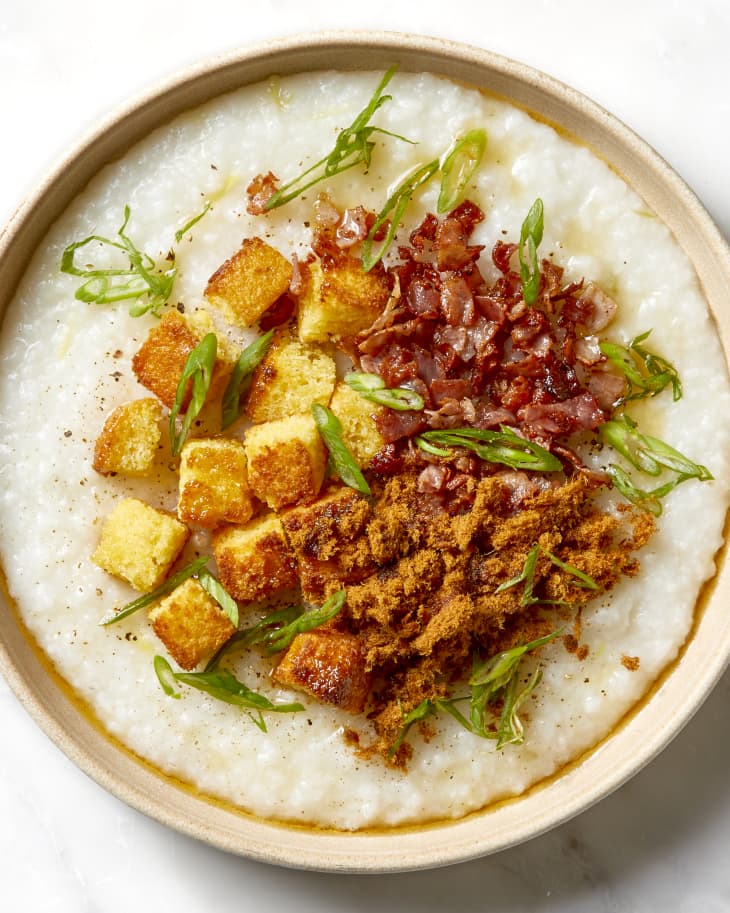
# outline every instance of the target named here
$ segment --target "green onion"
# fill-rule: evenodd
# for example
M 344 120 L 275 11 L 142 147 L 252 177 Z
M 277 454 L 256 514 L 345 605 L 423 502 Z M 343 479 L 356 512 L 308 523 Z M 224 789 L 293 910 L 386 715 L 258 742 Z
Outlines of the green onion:
M 417 166 L 397 187 L 389 197 L 370 230 L 362 243 L 362 260 L 364 272 L 370 271 L 381 259 L 390 245 L 397 231 L 401 219 L 410 200 L 418 188 L 427 182 L 439 170 L 439 160 L 434 160 L 426 164 Z M 372 250 L 373 243 L 382 226 L 390 216 L 390 222 L 385 238 L 376 252 Z
M 336 472 L 344 483 L 366 496 L 371 496 L 371 491 L 369 486 L 353 457 L 342 440 L 342 425 L 336 415 L 328 408 L 320 404 L 314 403 L 310 409 L 319 432 L 328 450 Z
M 437 712 L 437 702 L 427 699 L 425 699 L 407 714 L 403 716 L 403 723 L 399 734 L 393 743 L 388 753 L 388 757 L 393 757 L 397 752 L 403 743 L 410 729 L 416 723 Z
M 250 689 L 233 675 L 229 670 L 221 668 L 210 672 L 191 673 L 185 672 L 174 672 L 165 658 L 157 655 L 154 660 L 154 668 L 160 683 L 165 693 L 173 697 L 180 697 L 174 689 L 175 683 L 182 683 L 205 693 L 217 699 L 240 707 L 246 711 L 255 711 L 255 715 L 248 713 L 249 717 L 263 732 L 267 732 L 263 712 L 272 712 L 283 713 L 304 711 L 304 706 L 299 703 L 274 703 L 268 698 Z
M 523 288 L 523 296 L 525 303 L 529 306 L 533 305 L 537 299 L 540 287 L 541 278 L 537 250 L 542 240 L 544 228 L 544 209 L 542 200 L 538 197 L 533 204 L 521 226 L 519 249 L 520 272 Z
M 182 239 L 208 212 L 212 205 L 210 201 L 207 200 L 201 212 L 191 218 L 175 233 L 175 240 L 178 244 Z
M 198 574 L 198 579 L 201 586 L 218 604 L 223 610 L 235 628 L 237 628 L 239 623 L 239 618 L 238 605 L 215 576 L 204 568 Z
M 326 599 L 322 606 L 317 609 L 305 612 L 287 624 L 269 633 L 261 642 L 265 644 L 267 652 L 271 654 L 287 649 L 297 635 L 314 629 L 326 623 L 338 614 L 344 605 L 347 592 L 343 589 L 336 592 Z
M 524 702 L 536 688 L 542 677 L 542 672 L 538 665 L 523 690 L 518 691 L 519 679 L 517 673 L 513 676 L 504 691 L 502 709 L 497 730 L 497 750 L 508 744 L 522 744 L 524 740 L 524 731 L 522 722 L 518 715 L 518 711 Z
M 520 744 L 523 740 L 523 727 L 518 715 L 519 708 L 539 684 L 541 673 L 537 666 L 525 687 L 519 691 L 519 668 L 522 658 L 555 638 L 561 631 L 554 631 L 548 635 L 500 653 L 484 661 L 474 658 L 469 695 L 455 698 L 425 699 L 408 713 L 403 715 L 402 727 L 387 755 L 392 758 L 401 746 L 412 726 L 441 711 L 448 713 L 464 728 L 472 734 L 481 738 L 497 740 L 497 749 L 507 744 Z M 469 700 L 469 719 L 462 713 L 456 705 L 465 700 Z M 502 706 L 499 718 L 496 724 L 490 708 L 501 701 Z
M 131 213 L 130 207 L 125 205 L 122 225 L 117 232 L 119 241 L 96 235 L 91 235 L 66 247 L 62 254 L 60 268 L 62 272 L 82 278 L 86 280 L 75 292 L 76 299 L 89 303 L 104 305 L 131 299 L 145 299 L 144 303 L 139 303 L 129 308 L 131 316 L 139 316 L 149 311 L 158 316 L 160 309 L 167 301 L 171 293 L 176 273 L 175 266 L 163 271 L 158 270 L 154 260 L 138 248 L 125 232 Z M 75 265 L 76 252 L 93 242 L 122 251 L 129 261 L 129 267 L 98 269 L 89 266 L 82 268 Z
M 600 591 L 600 587 L 592 577 L 575 567 L 563 561 L 536 543 L 529 551 L 522 570 L 518 575 L 503 583 L 495 591 L 496 595 L 521 583 L 525 583 L 521 604 L 523 606 L 539 603 L 548 604 L 556 604 L 555 600 L 541 599 L 533 595 L 534 581 L 538 558 L 541 553 L 550 560 L 552 564 L 577 579 L 575 585 L 585 589 Z
M 694 478 L 704 481 L 714 478 L 707 468 L 690 460 L 678 451 L 659 439 L 639 432 L 637 424 L 626 414 L 604 423 L 599 430 L 600 436 L 620 453 L 636 468 L 650 475 L 657 476 L 664 470 L 673 471 L 685 479 Z
M 360 113 L 350 126 L 339 131 L 333 150 L 294 179 L 285 184 L 274 193 L 265 205 L 266 212 L 285 204 L 300 195 L 310 187 L 326 179 L 360 164 L 369 167 L 375 143 L 371 140 L 371 136 L 376 133 L 387 135 L 406 142 L 412 142 L 404 137 L 381 128 L 369 125 L 370 120 L 380 107 L 390 100 L 392 96 L 382 94 L 398 68 L 394 66 L 387 70 L 366 107 Z
M 255 340 L 241 352 L 232 373 L 222 399 L 222 430 L 226 429 L 238 419 L 240 411 L 240 402 L 244 383 L 250 380 L 251 375 L 268 351 L 274 334 L 273 328 Z
M 675 473 L 674 478 L 650 490 L 641 489 L 635 485 L 625 470 L 614 464 L 609 464 L 608 471 L 617 490 L 629 501 L 645 508 L 655 515 L 660 515 L 662 508 L 659 501 L 681 483 L 690 479 L 706 481 L 714 478 L 706 467 L 690 460 L 678 451 L 659 439 L 639 432 L 637 424 L 625 414 L 600 426 L 599 433 L 602 439 L 628 460 L 633 467 L 655 478 L 666 471 Z
M 276 632 L 301 616 L 306 611 L 303 605 L 286 607 L 275 611 L 266 616 L 250 628 L 235 632 L 232 637 L 228 640 L 208 662 L 204 671 L 212 671 L 219 666 L 222 659 L 230 653 L 238 649 L 247 649 L 254 646 L 266 645 Z
M 457 139 L 442 160 L 441 168 L 442 174 L 441 186 L 436 210 L 441 214 L 450 211 L 462 200 L 468 183 L 481 162 L 487 143 L 487 135 L 483 129 L 473 129 Z
M 376 374 L 360 372 L 353 372 L 345 375 L 344 380 L 348 385 L 365 399 L 390 408 L 397 411 L 422 410 L 425 405 L 423 399 L 417 392 L 405 387 L 393 388 L 386 388 L 385 381 Z
M 682 398 L 682 385 L 676 368 L 668 361 L 644 348 L 641 344 L 651 334 L 650 330 L 637 336 L 625 347 L 609 342 L 600 343 L 600 350 L 625 376 L 628 386 L 628 393 L 621 398 L 620 403 L 655 396 L 671 384 L 674 402 Z
M 100 624 L 104 626 L 117 622 L 152 604 L 162 597 L 170 593 L 186 580 L 194 576 L 198 576 L 211 558 L 207 556 L 203 556 L 193 561 L 163 583 L 153 591 L 134 600 L 112 615 L 101 620 Z
M 173 456 L 179 455 L 193 422 L 204 406 L 210 387 L 217 354 L 217 339 L 215 333 L 208 333 L 189 354 L 185 364 L 177 387 L 175 400 L 169 417 L 169 430 Z M 192 380 L 192 394 L 179 433 L 176 429 L 176 420 L 181 410 L 189 380 Z
M 440 456 L 451 455 L 447 449 L 443 451 L 432 448 L 434 444 L 448 448 L 459 447 L 469 449 L 485 461 L 500 463 L 513 468 L 545 472 L 561 471 L 562 466 L 558 458 L 539 445 L 520 436 L 507 426 L 502 425 L 499 432 L 466 427 L 453 429 L 426 431 L 416 437 L 415 442 L 422 449 Z

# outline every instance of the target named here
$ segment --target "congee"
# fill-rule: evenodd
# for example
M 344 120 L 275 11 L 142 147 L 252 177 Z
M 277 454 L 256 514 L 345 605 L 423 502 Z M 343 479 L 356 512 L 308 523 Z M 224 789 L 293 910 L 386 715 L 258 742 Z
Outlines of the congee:
M 31 635 L 109 734 L 164 772 L 248 812 L 270 819 L 351 830 L 455 818 L 526 790 L 600 742 L 642 698 L 683 647 L 702 585 L 713 576 L 729 498 L 730 395 L 723 355 L 693 269 L 669 231 L 625 182 L 592 152 L 507 102 L 433 75 L 390 72 L 314 73 L 270 80 L 224 95 L 164 125 L 98 174 L 54 226 L 35 255 L 4 319 L 0 356 L 0 552 L 8 588 Z

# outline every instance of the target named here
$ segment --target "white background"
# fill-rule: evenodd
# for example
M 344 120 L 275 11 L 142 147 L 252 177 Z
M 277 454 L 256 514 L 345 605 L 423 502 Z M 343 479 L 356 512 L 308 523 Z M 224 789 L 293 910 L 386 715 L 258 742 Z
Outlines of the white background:
M 437 871 L 385 876 L 337 876 L 276 869 L 227 855 L 168 830 L 121 804 L 80 773 L 39 730 L 0 680 L 0 913 L 90 913 L 248 911 L 406 911 L 464 913 L 478 911 L 588 913 L 667 911 L 714 913 L 730 910 L 730 780 L 728 776 L 730 675 L 726 675 L 694 720 L 656 761 L 621 790 L 569 823 L 528 844 L 485 859 Z M 118 4 L 86 0 L 0 0 L 0 224 L 66 148 L 112 109 L 159 79 L 217 52 L 234 50 L 266 39 L 327 28 L 373 28 L 433 35 L 475 44 L 532 65 L 572 85 L 614 113 L 651 143 L 695 190 L 726 236 L 730 236 L 730 61 L 730 4 L 725 0 L 603 0 L 519 0 L 463 0 L 345 4 L 295 0 L 210 0 L 190 6 L 179 0 L 127 0 Z

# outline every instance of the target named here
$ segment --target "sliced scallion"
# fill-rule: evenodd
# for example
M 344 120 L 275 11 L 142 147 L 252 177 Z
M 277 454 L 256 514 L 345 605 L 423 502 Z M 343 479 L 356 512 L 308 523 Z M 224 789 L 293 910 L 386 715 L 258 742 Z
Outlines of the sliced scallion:
M 500 463 L 514 468 L 545 472 L 561 471 L 562 466 L 559 460 L 543 447 L 522 437 L 508 427 L 503 425 L 499 432 L 486 429 L 479 429 L 468 427 L 443 430 L 426 431 L 415 438 L 416 444 L 423 449 L 440 456 L 450 455 L 449 451 L 434 450 L 434 445 L 446 448 L 459 447 L 469 449 L 485 461 Z
M 215 333 L 208 333 L 189 354 L 177 386 L 175 400 L 169 416 L 169 431 L 173 456 L 179 455 L 193 422 L 204 406 L 210 387 L 217 354 L 217 339 Z M 176 421 L 184 401 L 189 380 L 192 386 L 191 396 L 179 431 L 177 430 Z
M 345 375 L 344 380 L 349 386 L 367 400 L 387 407 L 397 411 L 423 410 L 425 405 L 423 398 L 415 391 L 405 387 L 393 388 L 387 388 L 383 379 L 376 374 L 361 372 L 352 372 Z
M 234 367 L 222 399 L 222 430 L 226 429 L 238 419 L 240 412 L 240 401 L 246 384 L 257 366 L 265 356 L 270 346 L 274 333 L 273 328 L 254 341 L 242 351 Z
M 543 238 L 544 224 L 544 207 L 541 199 L 537 197 L 521 226 L 519 249 L 520 272 L 523 288 L 523 296 L 525 303 L 529 306 L 533 305 L 537 299 L 540 287 L 541 277 L 537 250 Z
M 442 214 L 450 211 L 462 200 L 469 182 L 482 160 L 487 143 L 487 134 L 482 128 L 476 128 L 457 138 L 442 160 L 441 168 L 442 176 L 437 206 L 438 213 Z
M 371 490 L 355 460 L 343 441 L 341 423 L 335 414 L 328 408 L 315 402 L 310 409 L 318 430 L 329 452 L 332 463 L 336 472 L 344 483 L 366 496 L 371 496 Z

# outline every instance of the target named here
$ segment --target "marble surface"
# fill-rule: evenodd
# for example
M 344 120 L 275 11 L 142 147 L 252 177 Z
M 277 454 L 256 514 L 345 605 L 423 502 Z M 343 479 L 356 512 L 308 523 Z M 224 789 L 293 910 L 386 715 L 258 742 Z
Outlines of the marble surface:
M 225 854 L 170 831 L 120 803 L 78 771 L 32 722 L 5 683 L 0 680 L 0 909 L 28 913 L 124 913 L 136 909 L 201 913 L 214 909 L 328 911 L 478 911 L 588 913 L 666 911 L 714 913 L 730 910 L 730 788 L 728 777 L 730 674 L 726 674 L 697 715 L 657 760 L 617 792 L 572 821 L 527 844 L 478 861 L 435 871 L 385 876 L 335 876 L 276 869 Z M 724 0 L 614 0 L 609 4 L 578 0 L 522 0 L 518 6 L 492 0 L 452 0 L 448 5 L 422 0 L 417 4 L 380 0 L 354 5 L 288 0 L 258 0 L 251 10 L 239 0 L 209 0 L 199 7 L 166 0 L 130 0 L 118 6 L 85 0 L 4 0 L 0 5 L 0 95 L 4 120 L 0 150 L 0 223 L 6 220 L 23 197 L 67 146 L 102 114 L 151 83 L 207 55 L 278 36 L 325 28 L 375 28 L 435 35 L 480 45 L 534 66 L 574 86 L 616 114 L 656 147 L 698 194 L 726 235 L 730 235 L 730 186 L 727 151 L 730 146 L 730 63 L 730 5 Z

